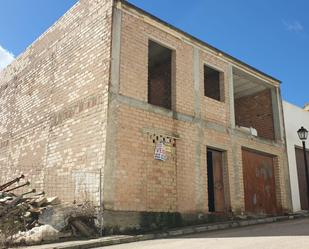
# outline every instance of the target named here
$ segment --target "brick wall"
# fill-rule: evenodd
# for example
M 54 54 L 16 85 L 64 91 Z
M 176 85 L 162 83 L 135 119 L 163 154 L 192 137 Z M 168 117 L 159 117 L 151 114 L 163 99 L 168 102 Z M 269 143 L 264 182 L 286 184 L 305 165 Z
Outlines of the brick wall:
M 207 146 L 224 152 L 224 177 L 227 187 L 229 205 L 234 212 L 244 211 L 244 202 L 241 148 L 245 147 L 269 153 L 278 157 L 278 198 L 284 207 L 288 207 L 288 199 L 284 185 L 286 173 L 284 169 L 286 161 L 284 144 L 275 144 L 249 136 L 231 128 L 230 100 L 231 96 L 229 69 L 233 64 L 216 53 L 192 43 L 190 39 L 137 13 L 128 7 L 117 5 L 121 9 L 120 50 L 117 50 L 117 31 L 113 39 L 113 68 L 110 69 L 111 47 L 112 1 L 102 0 L 98 1 L 81 1 L 0 75 L 0 103 L 3 107 L 0 112 L 0 169 L 5 173 L 0 176 L 1 182 L 21 173 L 28 175 L 34 186 L 67 201 L 88 199 L 98 201 L 99 187 L 99 170 L 103 169 L 105 208 L 111 211 L 131 211 L 180 212 L 184 214 L 208 213 L 206 150 Z M 175 77 L 172 88 L 173 100 L 173 111 L 148 104 L 148 39 L 157 41 L 173 49 L 175 54 L 173 73 Z M 204 97 L 204 64 L 208 64 L 225 73 L 222 90 L 223 102 Z M 167 153 L 168 159 L 164 162 L 154 160 L 154 147 L 157 142 L 157 137 L 176 139 L 175 145 Z M 120 13 L 114 11 L 114 19 Z
M 201 115 L 203 119 L 208 120 L 225 125 L 228 125 L 230 116 L 229 109 L 229 96 L 228 71 L 228 64 L 219 58 L 215 56 L 205 52 L 200 51 L 200 91 L 202 96 L 200 101 L 201 111 Z M 214 99 L 204 96 L 205 89 L 204 88 L 204 65 L 206 64 L 218 69 L 222 72 L 221 77 L 221 84 L 220 88 L 221 92 L 220 93 L 222 101 L 218 101 Z
M 258 133 L 258 136 L 269 139 L 275 139 L 274 126 L 273 115 L 271 94 L 271 90 L 265 90 L 256 94 L 235 99 L 235 112 L 236 124 L 240 126 L 248 127 L 252 127 L 256 129 Z
M 99 169 L 103 167 L 105 154 L 105 130 L 109 76 L 110 54 L 110 39 L 112 4 L 111 0 L 80 1 L 36 41 L 6 69 L 0 73 L 0 141 L 6 141 L 0 149 L 0 168 L 2 173 L 0 177 L 0 184 L 23 173 L 31 182 L 32 186 L 39 191 L 44 190 L 49 195 L 57 195 L 64 201 L 76 201 L 90 200 L 97 203 L 98 199 L 100 174 Z
M 155 105 L 169 109 L 171 109 L 172 102 L 171 89 L 172 88 L 171 83 L 172 85 L 171 78 L 171 70 L 172 64 L 171 66 L 171 61 L 167 61 L 162 64 L 150 70 L 148 70 L 149 74 L 148 85 L 148 102 L 154 105 Z
M 243 146 L 270 153 L 278 157 L 280 162 L 278 169 L 278 191 L 281 196 L 286 196 L 285 189 L 281 186 L 284 176 L 285 159 L 283 155 L 284 148 L 279 145 L 275 146 L 265 141 L 250 138 L 245 134 L 229 131 L 230 125 L 230 106 L 229 64 L 221 58 L 204 50 L 199 50 L 198 57 L 194 55 L 194 46 L 184 41 L 171 31 L 150 20 L 146 21 L 134 11 L 125 6 L 121 18 L 121 34 L 119 98 L 114 111 L 116 116 L 115 129 L 117 135 L 113 169 L 105 176 L 114 187 L 108 190 L 114 194 L 108 196 L 106 207 L 111 210 L 128 211 L 141 211 L 180 212 L 184 214 L 208 213 L 206 150 L 207 146 L 213 148 L 224 151 L 224 177 L 227 189 L 227 206 L 234 212 L 244 211 L 243 179 L 241 157 L 241 150 Z M 152 106 L 147 103 L 148 85 L 148 43 L 150 39 L 173 49 L 175 56 L 175 79 L 172 91 L 174 103 L 173 112 L 162 108 Z M 222 80 L 222 102 L 204 96 L 204 64 L 208 64 L 224 73 Z M 154 145 L 150 136 L 154 135 L 163 137 L 168 134 L 178 136 L 175 149 L 175 159 L 170 158 L 165 162 L 154 161 Z M 193 70 L 197 58 L 199 67 L 198 77 Z M 287 206 L 287 200 L 281 198 L 283 205 Z M 198 79 L 198 90 L 193 83 Z M 183 119 L 176 116 L 184 115 Z M 144 132 L 151 129 L 150 133 Z
M 173 92 L 177 92 L 178 97 L 176 98 L 175 109 L 187 114 L 194 114 L 194 97 L 193 74 L 193 48 L 171 35 L 163 32 L 127 13 L 123 13 L 122 17 L 121 46 L 121 53 L 120 90 L 120 94 L 131 97 L 141 101 L 147 102 L 148 94 L 148 43 L 150 38 L 155 41 L 159 41 L 162 44 L 167 44 L 167 47 L 177 48 L 175 55 L 175 82 L 175 88 Z

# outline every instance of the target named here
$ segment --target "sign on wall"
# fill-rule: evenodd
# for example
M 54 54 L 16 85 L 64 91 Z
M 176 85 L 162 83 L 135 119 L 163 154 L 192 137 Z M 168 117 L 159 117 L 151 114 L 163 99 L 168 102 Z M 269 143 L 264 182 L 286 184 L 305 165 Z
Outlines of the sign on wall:
M 157 160 L 166 161 L 167 159 L 166 151 L 165 146 L 163 142 L 158 142 L 160 143 L 157 143 L 155 148 L 154 159 Z

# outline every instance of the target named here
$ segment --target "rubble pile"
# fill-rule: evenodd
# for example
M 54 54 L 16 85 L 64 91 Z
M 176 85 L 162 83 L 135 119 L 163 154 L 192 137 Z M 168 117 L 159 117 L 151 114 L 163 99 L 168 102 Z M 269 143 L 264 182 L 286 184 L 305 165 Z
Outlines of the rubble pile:
M 14 194 L 13 191 L 18 189 L 22 190 L 26 186 L 31 186 L 28 181 L 13 188 L 8 188 L 13 185 L 25 179 L 23 175 L 14 180 L 3 185 L 0 185 L 0 235 L 10 239 L 15 243 L 35 244 L 44 241 L 56 240 L 62 238 L 75 237 L 94 237 L 98 234 L 95 225 L 95 210 L 90 204 L 86 203 L 82 205 L 72 205 L 62 204 L 58 197 L 47 197 L 44 192 L 36 193 L 35 189 L 28 190 L 20 194 Z

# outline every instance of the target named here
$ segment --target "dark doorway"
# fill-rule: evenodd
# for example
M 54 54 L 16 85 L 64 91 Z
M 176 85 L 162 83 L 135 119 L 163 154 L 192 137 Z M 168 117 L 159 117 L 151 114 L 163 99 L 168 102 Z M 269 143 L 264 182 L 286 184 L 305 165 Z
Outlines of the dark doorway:
M 209 212 L 213 212 L 220 213 L 225 212 L 225 196 L 224 189 L 223 166 L 223 152 L 218 151 L 210 149 L 207 149 L 207 169 L 208 175 L 207 173 L 208 185 L 208 204 Z
M 295 148 L 296 158 L 297 170 L 298 178 L 299 192 L 300 196 L 301 208 L 303 210 L 308 210 L 308 199 L 307 186 L 306 175 L 304 158 L 304 154 L 303 149 L 297 148 Z M 307 158 L 309 158 L 309 153 L 307 150 Z

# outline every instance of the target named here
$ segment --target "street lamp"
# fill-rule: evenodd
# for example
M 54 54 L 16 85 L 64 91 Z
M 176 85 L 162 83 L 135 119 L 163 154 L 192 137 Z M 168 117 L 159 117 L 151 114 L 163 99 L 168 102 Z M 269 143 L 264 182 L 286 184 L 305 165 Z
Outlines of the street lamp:
M 308 208 L 309 210 L 309 187 L 308 170 L 308 163 L 307 159 L 306 146 L 305 141 L 307 140 L 308 136 L 308 130 L 303 127 L 301 127 L 297 132 L 299 137 L 302 142 L 303 146 L 304 157 L 305 167 L 306 178 L 307 186 L 307 194 Z

